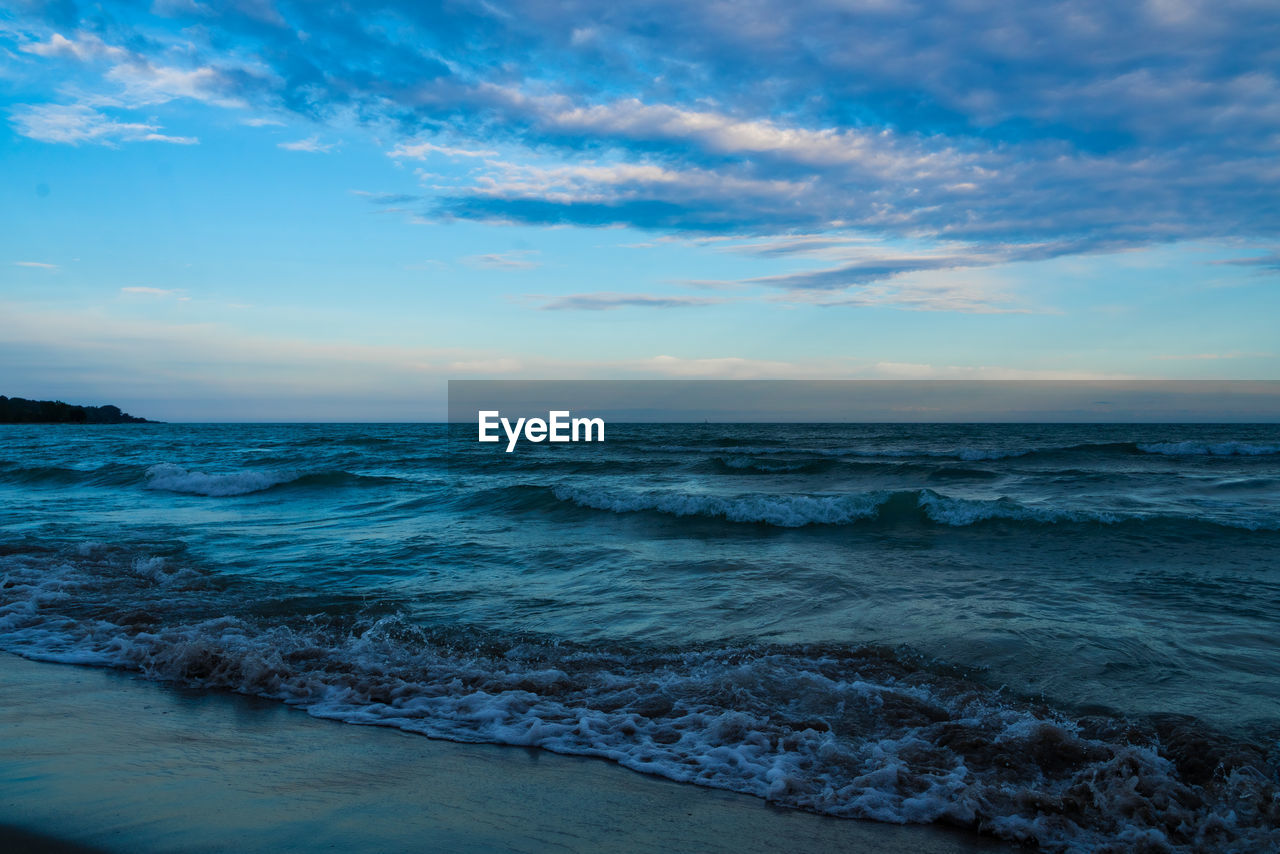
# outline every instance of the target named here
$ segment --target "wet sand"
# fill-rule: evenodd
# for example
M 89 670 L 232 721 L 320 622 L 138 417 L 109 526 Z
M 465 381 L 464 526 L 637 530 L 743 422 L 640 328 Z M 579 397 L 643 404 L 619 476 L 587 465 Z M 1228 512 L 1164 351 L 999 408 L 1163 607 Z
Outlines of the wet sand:
M 1020 849 L 948 829 L 832 819 L 772 807 L 759 799 L 647 777 L 603 761 L 561 756 L 538 750 L 439 741 L 384 729 L 317 720 L 281 704 L 230 695 L 188 692 L 105 670 L 32 662 L 0 652 L 0 848 L 9 851 L 56 852 L 373 851 L 668 852 L 863 852 L 879 854 L 967 854 Z

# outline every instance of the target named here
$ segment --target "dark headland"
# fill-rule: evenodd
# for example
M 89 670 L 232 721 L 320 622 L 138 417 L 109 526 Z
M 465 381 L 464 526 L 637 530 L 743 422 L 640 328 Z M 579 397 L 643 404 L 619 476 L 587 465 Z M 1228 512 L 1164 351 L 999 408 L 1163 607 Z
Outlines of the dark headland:
M 71 423 L 94 424 L 152 423 L 147 419 L 130 415 L 114 405 L 92 406 L 73 405 L 58 401 L 37 401 L 20 398 L 11 398 L 0 395 L 0 423 Z

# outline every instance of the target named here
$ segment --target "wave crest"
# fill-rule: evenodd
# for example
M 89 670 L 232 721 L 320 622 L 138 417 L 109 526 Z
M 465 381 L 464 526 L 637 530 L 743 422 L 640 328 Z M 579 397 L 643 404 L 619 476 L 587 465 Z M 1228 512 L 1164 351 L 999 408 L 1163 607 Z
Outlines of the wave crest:
M 885 493 L 871 493 L 843 496 L 780 496 L 768 495 L 724 496 L 655 491 L 641 493 L 559 486 L 552 489 L 556 498 L 584 507 L 620 513 L 652 511 L 680 517 L 701 516 L 745 523 L 760 523 L 781 527 L 800 527 L 808 525 L 838 525 L 874 517 L 885 499 Z
M 172 492 L 217 497 L 237 496 L 262 491 L 298 478 L 296 474 L 276 470 L 244 471 L 221 474 L 208 474 L 183 468 L 174 464 L 163 463 L 149 467 L 146 474 L 148 488 Z
M 554 498 L 588 508 L 620 513 L 651 511 L 679 517 L 697 516 L 791 528 L 815 525 L 845 525 L 872 520 L 884 522 L 930 522 L 952 527 L 966 527 L 983 521 L 1000 520 L 1047 523 L 1066 522 L 1090 522 L 1113 523 L 1123 520 L 1121 516 L 1028 506 L 1007 498 L 984 500 L 948 497 L 932 490 L 882 491 L 844 495 L 752 495 L 728 496 L 660 491 L 637 492 L 591 489 L 562 485 L 553 489 Z
M 1175 456 L 1260 456 L 1280 454 L 1280 444 L 1263 444 L 1233 441 L 1212 443 L 1206 442 L 1184 441 L 1178 442 L 1137 444 L 1137 448 L 1145 453 Z

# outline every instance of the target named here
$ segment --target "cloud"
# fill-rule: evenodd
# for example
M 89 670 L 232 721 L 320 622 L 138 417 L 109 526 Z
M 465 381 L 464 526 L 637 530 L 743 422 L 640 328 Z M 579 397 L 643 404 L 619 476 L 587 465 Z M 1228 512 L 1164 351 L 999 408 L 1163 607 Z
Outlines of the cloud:
M 424 418 L 423 378 L 444 380 L 446 361 L 493 357 L 481 351 L 355 345 L 320 339 L 267 338 L 215 323 L 168 323 L 94 312 L 44 311 L 20 304 L 0 304 L 0 359 L 23 352 L 21 380 L 26 384 L 43 388 L 83 387 L 97 396 L 112 388 L 111 399 L 139 396 L 154 401 L 155 406 L 144 410 L 148 416 L 181 420 L 244 418 L 309 418 L 332 421 L 358 412 L 365 418 Z M 156 372 L 156 364 L 166 364 L 166 371 Z
M 693 358 L 679 357 L 663 354 L 648 359 L 632 361 L 626 365 L 635 372 L 651 376 L 716 379 L 754 379 L 806 377 L 812 375 L 813 366 L 790 362 L 732 357 Z
M 18 261 L 13 262 L 15 266 L 44 269 L 54 271 L 59 270 L 60 266 L 56 264 L 32 261 Z
M 209 7 L 194 0 L 154 0 L 150 8 L 153 14 L 172 17 L 189 16 L 211 16 L 215 14 Z
M 74 39 L 69 39 L 55 31 L 45 42 L 37 41 L 19 45 L 20 51 L 47 58 L 73 59 L 82 62 L 86 62 L 107 59 L 120 60 L 129 56 L 129 52 L 119 47 L 108 45 L 97 36 L 92 34 L 84 34 Z
M 878 361 L 864 369 L 864 375 L 887 379 L 981 380 L 1004 381 L 1047 380 L 1054 381 L 1110 380 L 1133 379 L 1126 374 L 1088 371 L 1042 369 L 1024 369 L 995 366 L 955 366 L 900 362 Z
M 746 283 L 763 285 L 789 290 L 814 291 L 844 290 L 854 286 L 891 278 L 907 273 L 932 270 L 951 270 L 959 268 L 990 265 L 996 260 L 960 255 L 920 256 L 889 256 L 873 257 L 851 262 L 838 267 L 797 273 L 747 279 Z
M 524 371 L 526 366 L 521 360 L 513 357 L 499 357 L 495 358 L 463 359 L 450 361 L 447 365 L 447 369 L 453 374 L 493 374 L 510 376 Z
M 1253 257 L 1226 259 L 1212 262 L 1221 265 L 1256 267 L 1263 271 L 1280 271 L 1280 251 L 1273 251 L 1264 255 Z
M 531 250 L 522 250 L 503 253 L 493 253 L 468 256 L 459 260 L 466 265 L 479 268 L 505 270 L 525 270 L 537 268 L 541 264 L 530 259 L 529 256 L 537 253 Z
M 724 299 L 683 296 L 663 296 L 609 292 L 573 294 L 550 298 L 538 307 L 542 310 L 575 310 L 600 311 L 631 307 L 664 309 L 703 306 L 724 303 Z
M 974 265 L 984 253 L 1000 264 L 1016 257 L 1008 247 L 1052 244 L 1063 254 L 1218 237 L 1268 241 L 1279 229 L 1280 78 L 1273 48 L 1280 40 L 1280 17 L 1264 2 L 1118 4 L 1096 0 L 1012 4 L 996 0 L 932 4 L 926 14 L 906 0 L 832 4 L 818 0 L 753 0 L 733 7 L 662 0 L 601 6 L 531 0 L 446 5 L 381 2 L 342 7 L 240 3 L 217 9 L 185 0 L 163 0 L 159 22 L 127 4 L 105 3 L 108 13 L 83 16 L 62 5 L 23 16 L 19 52 L 33 62 L 66 63 L 124 107 L 180 99 L 274 116 L 295 116 L 333 128 L 364 124 L 393 159 L 469 158 L 475 167 L 417 205 L 424 219 L 644 228 L 661 234 L 754 237 L 774 241 L 761 257 L 810 256 L 829 262 L 805 275 L 819 291 Z M 850 237 L 936 242 L 940 256 L 929 262 L 904 258 L 878 269 L 823 241 Z M 19 131 L 58 141 L 162 137 L 150 122 L 98 119 L 85 130 L 30 129 L 14 118 Z M 940 251 L 958 241 L 974 248 L 947 267 Z M 320 151 L 319 137 L 283 145 Z M 106 107 L 87 99 L 68 109 Z
M 459 157 L 476 158 L 497 156 L 497 152 L 488 150 L 475 150 L 439 145 L 428 142 L 417 141 L 401 143 L 387 153 L 389 157 L 397 159 L 424 159 L 433 153 L 439 154 L 450 157 Z
M 190 44 L 171 44 L 164 55 L 182 57 L 186 66 L 174 65 L 146 54 L 145 48 L 158 49 L 160 42 L 134 33 L 126 39 L 130 47 L 107 43 L 98 33 L 81 31 L 70 38 L 54 30 L 46 40 L 20 43 L 19 51 L 49 60 L 62 60 L 84 65 L 106 65 L 97 87 L 87 89 L 78 85 L 62 87 L 62 94 L 74 96 L 74 103 L 46 104 L 26 107 L 28 114 L 14 117 L 19 132 L 45 141 L 77 143 L 84 140 L 83 134 L 58 132 L 36 136 L 26 132 L 28 118 L 48 123 L 53 116 L 64 124 L 78 118 L 81 125 L 92 124 L 98 139 L 112 135 L 124 137 L 155 125 L 136 122 L 111 122 L 95 112 L 98 108 L 133 109 L 164 104 L 177 99 L 189 99 L 214 106 L 239 109 L 249 106 L 245 95 L 271 83 L 271 72 L 255 61 L 235 61 L 222 65 L 193 62 Z M 145 138 L 153 141 L 192 142 L 192 138 L 155 134 Z M 203 8 L 196 4 L 178 5 L 178 13 L 192 13 Z M 34 133 L 42 133 L 38 124 Z
M 175 298 L 181 301 L 189 301 L 190 298 L 183 295 L 184 291 L 177 289 L 166 289 L 144 286 L 130 286 L 120 288 L 120 292 L 127 295 L 146 296 L 154 297 Z
M 180 98 L 186 98 L 222 107 L 238 108 L 247 106 L 244 100 L 232 94 L 238 83 L 221 70 L 210 66 L 202 66 L 189 69 L 158 65 L 141 58 L 116 65 L 105 75 L 106 79 L 120 85 L 118 97 L 131 106 L 145 106 L 165 103 Z
M 100 112 L 82 105 L 18 105 L 10 119 L 16 132 L 23 136 L 40 141 L 76 145 L 83 143 L 97 144 L 112 147 L 124 142 L 146 141 L 187 145 L 198 144 L 198 138 L 163 134 L 159 125 L 148 123 L 116 121 Z
M 798 379 L 1122 379 L 1124 375 L 1062 370 L 864 360 L 836 354 L 808 360 L 768 360 L 699 349 L 625 359 L 555 359 L 481 348 L 437 348 L 355 344 L 318 338 L 263 337 L 225 324 L 164 322 L 133 315 L 124 318 L 104 311 L 48 310 L 13 302 L 0 304 L 0 363 L 13 367 L 11 381 L 67 398 L 100 397 L 126 405 L 130 400 L 148 400 L 148 407 L 128 406 L 146 416 L 174 420 L 350 420 L 354 414 L 370 420 L 436 420 L 444 415 L 443 380 L 469 377 L 596 379 Z
M 1249 358 L 1273 358 L 1276 354 L 1264 352 L 1249 352 L 1233 351 L 1231 352 L 1214 352 L 1190 354 L 1162 354 L 1154 357 L 1161 360 L 1175 360 L 1210 361 Z
M 722 246 L 722 251 L 767 258 L 793 256 L 797 255 L 831 257 L 843 257 L 854 251 L 864 249 L 871 241 L 865 238 L 859 239 L 844 235 L 800 234 L 772 238 L 753 240 L 748 242 L 735 242 Z
M 879 306 L 922 311 L 948 311 L 968 313 L 1024 313 L 1029 310 L 1015 303 L 1008 294 L 973 277 L 957 278 L 957 272 L 1021 261 L 1037 261 L 1085 251 L 1114 251 L 1125 247 L 1117 245 L 1080 246 L 1072 242 L 1017 245 L 990 245 L 950 244 L 932 252 L 888 253 L 864 242 L 803 237 L 725 245 L 724 250 L 769 256 L 814 255 L 841 260 L 837 266 L 727 281 L 690 280 L 682 283 L 691 287 L 735 289 L 764 287 L 786 292 L 769 298 L 775 302 L 825 306 Z
M 359 190 L 351 190 L 352 194 L 365 198 L 373 204 L 382 205 L 404 205 L 420 201 L 422 197 L 416 194 L 392 193 L 377 193 Z
M 830 296 L 801 293 L 772 297 L 772 301 L 814 305 L 822 307 L 881 307 L 901 310 L 977 314 L 1017 314 L 1030 313 L 1029 309 L 1014 305 L 1006 294 L 988 292 L 982 287 L 973 288 L 965 285 L 933 284 L 882 286 L 861 288 L 850 295 Z
M 319 142 L 318 136 L 312 136 L 304 139 L 295 141 L 278 143 L 277 147 L 285 150 L 302 152 L 317 153 L 329 153 L 340 143 L 332 143 L 324 144 Z

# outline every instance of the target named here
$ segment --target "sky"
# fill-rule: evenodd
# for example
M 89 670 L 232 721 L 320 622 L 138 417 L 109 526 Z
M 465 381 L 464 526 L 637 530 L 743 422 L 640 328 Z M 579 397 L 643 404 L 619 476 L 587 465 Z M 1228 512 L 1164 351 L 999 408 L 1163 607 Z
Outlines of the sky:
M 1280 379 L 1280 9 L 1273 0 L 1018 3 L 999 0 L 795 0 L 278 3 L 267 0 L 0 4 L 0 394 L 115 405 L 163 420 L 438 420 L 450 379 Z

